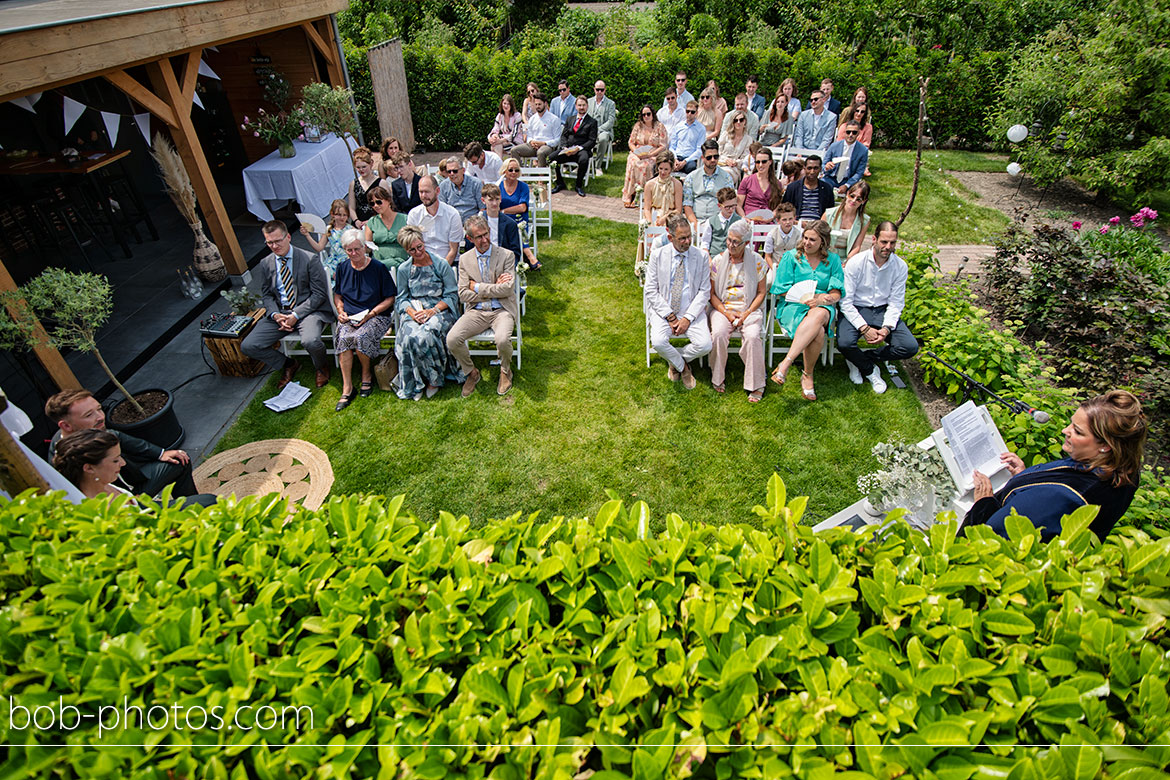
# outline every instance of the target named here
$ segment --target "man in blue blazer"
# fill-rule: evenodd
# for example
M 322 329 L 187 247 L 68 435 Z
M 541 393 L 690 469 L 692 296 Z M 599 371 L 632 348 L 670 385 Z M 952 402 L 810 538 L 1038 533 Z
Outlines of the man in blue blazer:
M 868 163 L 869 152 L 866 146 L 857 140 L 860 129 L 859 123 L 850 120 L 845 127 L 845 138 L 834 142 L 830 147 L 826 156 L 822 178 L 842 195 L 846 194 L 847 190 L 862 179 Z M 832 161 L 842 157 L 847 157 L 849 161 L 838 164 Z

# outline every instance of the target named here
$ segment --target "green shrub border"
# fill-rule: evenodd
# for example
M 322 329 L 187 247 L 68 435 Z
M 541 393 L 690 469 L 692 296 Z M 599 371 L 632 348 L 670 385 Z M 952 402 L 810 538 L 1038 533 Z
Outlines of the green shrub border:
M 628 136 L 640 105 L 661 106 L 663 92 L 679 68 L 689 73 L 691 90 L 714 77 L 730 103 L 752 73 L 761 79 L 760 92 L 770 99 L 784 77 L 795 77 L 803 103 L 823 77 L 833 77 L 839 98 L 847 101 L 857 87 L 867 86 L 875 118 L 875 145 L 906 148 L 915 145 L 919 97 L 918 75 L 932 77 L 928 102 L 929 128 L 938 143 L 978 149 L 989 144 L 984 118 L 1009 53 L 987 52 L 973 58 L 951 57 L 944 51 L 901 46 L 879 61 L 864 53 L 855 60 L 802 48 L 793 54 L 777 48 L 757 50 L 735 47 L 681 49 L 672 44 L 647 47 L 635 52 L 626 47 L 599 48 L 553 47 L 515 52 L 478 48 L 468 53 L 453 46 L 434 48 L 404 45 L 404 61 L 417 142 L 430 150 L 459 148 L 471 140 L 485 140 L 504 92 L 523 100 L 524 86 L 531 80 L 552 96 L 559 78 L 567 78 L 574 94 L 592 96 L 592 83 L 602 78 L 619 110 L 614 137 L 621 144 Z M 347 46 L 347 61 L 365 135 L 371 142 L 379 136 L 365 49 Z

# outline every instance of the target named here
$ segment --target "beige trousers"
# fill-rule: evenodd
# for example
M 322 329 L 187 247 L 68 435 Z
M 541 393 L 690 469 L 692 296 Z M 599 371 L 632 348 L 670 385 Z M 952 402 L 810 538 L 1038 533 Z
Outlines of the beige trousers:
M 493 328 L 494 338 L 501 364 L 501 370 L 511 374 L 511 360 L 513 352 L 511 339 L 514 329 L 514 320 L 511 314 L 503 309 L 492 311 L 471 308 L 467 310 L 452 327 L 447 336 L 446 342 L 449 351 L 455 358 L 464 374 L 469 374 L 474 368 L 467 341 L 489 328 Z
M 763 340 L 763 306 L 749 315 L 741 330 L 734 331 L 742 336 L 740 356 L 745 365 L 744 389 L 749 392 L 764 389 L 766 377 Z M 712 346 L 709 358 L 713 385 L 724 385 L 729 341 L 733 333 L 729 320 L 720 312 L 712 310 L 710 314 Z

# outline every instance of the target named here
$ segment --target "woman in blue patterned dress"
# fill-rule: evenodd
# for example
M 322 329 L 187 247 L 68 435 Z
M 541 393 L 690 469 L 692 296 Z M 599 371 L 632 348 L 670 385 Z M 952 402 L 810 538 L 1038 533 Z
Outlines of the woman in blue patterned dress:
M 843 294 L 844 281 L 842 264 L 839 255 L 827 251 L 831 240 L 831 230 L 825 221 L 817 220 L 805 229 L 800 249 L 786 252 L 778 265 L 771 293 L 782 296 L 775 315 L 783 331 L 792 338 L 791 348 L 772 374 L 773 381 L 784 385 L 787 373 L 797 358 L 803 354 L 803 367 L 801 380 L 802 394 L 806 400 L 816 401 L 813 372 L 826 337 L 832 338 L 836 312 L 835 306 Z M 815 287 L 797 301 L 782 300 L 793 286 L 810 280 L 815 281 Z
M 457 280 L 452 266 L 426 251 L 422 230 L 416 226 L 407 226 L 398 231 L 398 242 L 412 259 L 398 266 L 396 277 L 396 353 L 400 366 L 398 394 L 400 398 L 419 400 L 432 397 L 446 381 L 463 382 L 465 378 L 446 346 L 446 336 L 457 319 Z

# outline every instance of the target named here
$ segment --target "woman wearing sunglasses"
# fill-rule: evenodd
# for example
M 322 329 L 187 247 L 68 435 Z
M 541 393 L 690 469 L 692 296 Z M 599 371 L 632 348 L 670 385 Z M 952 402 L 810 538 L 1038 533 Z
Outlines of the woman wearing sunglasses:
M 658 155 L 667 149 L 668 141 L 666 130 L 650 106 L 645 105 L 640 109 L 639 118 L 632 129 L 628 141 L 629 151 L 622 194 L 624 208 L 637 208 L 634 200 L 637 188 L 644 185 L 654 171 L 655 161 Z

